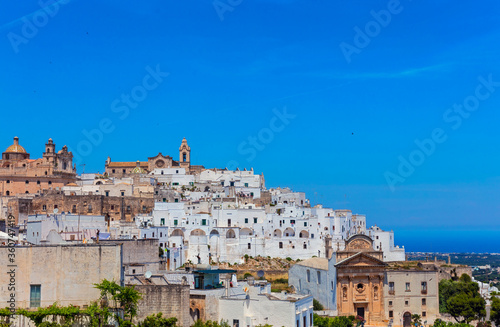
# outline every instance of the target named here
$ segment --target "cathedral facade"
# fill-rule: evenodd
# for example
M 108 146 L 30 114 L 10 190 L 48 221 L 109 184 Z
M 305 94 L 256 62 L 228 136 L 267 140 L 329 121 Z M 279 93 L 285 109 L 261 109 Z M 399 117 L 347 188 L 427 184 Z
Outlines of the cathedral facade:
M 56 146 L 51 138 L 45 145 L 45 148 L 42 158 L 35 159 L 31 159 L 29 154 L 19 143 L 19 137 L 14 137 L 13 144 L 8 147 L 2 154 L 2 158 L 0 161 L 0 191 L 2 196 L 13 196 L 19 194 L 38 194 L 50 189 L 63 186 L 76 180 L 76 169 L 73 165 L 73 154 L 67 150 L 67 146 L 63 146 L 62 149 L 56 152 Z

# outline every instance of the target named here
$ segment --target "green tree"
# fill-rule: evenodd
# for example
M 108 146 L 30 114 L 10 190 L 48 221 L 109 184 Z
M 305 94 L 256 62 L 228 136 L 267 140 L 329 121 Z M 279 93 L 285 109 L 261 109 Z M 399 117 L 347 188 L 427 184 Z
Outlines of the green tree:
M 159 313 L 155 315 L 154 314 L 147 317 L 146 317 L 144 321 L 138 323 L 136 327 L 174 327 L 176 326 L 177 318 L 173 317 L 169 318 L 166 318 L 162 317 L 162 313 Z
M 318 301 L 319 300 L 313 299 L 313 310 L 316 311 L 320 310 L 324 310 L 324 306 Z
M 485 306 L 485 300 L 480 296 L 478 284 L 472 281 L 469 275 L 463 274 L 456 281 L 452 280 L 440 280 L 439 288 L 440 312 L 451 314 L 457 322 L 468 323 L 473 320 L 480 320 L 485 317 L 486 313 Z
M 500 326 L 500 300 L 497 296 L 493 296 L 491 299 L 491 305 L 490 318 L 495 324 L 495 326 Z
M 137 312 L 138 301 L 142 298 L 141 294 L 132 286 L 122 286 L 113 281 L 109 281 L 105 279 L 99 284 L 94 284 L 95 288 L 99 289 L 101 292 L 100 300 L 103 307 L 107 307 L 108 303 L 113 305 L 114 309 L 122 308 L 124 312 L 124 320 L 120 318 L 116 313 L 115 316 L 121 326 L 131 325 L 132 319 L 136 316 Z

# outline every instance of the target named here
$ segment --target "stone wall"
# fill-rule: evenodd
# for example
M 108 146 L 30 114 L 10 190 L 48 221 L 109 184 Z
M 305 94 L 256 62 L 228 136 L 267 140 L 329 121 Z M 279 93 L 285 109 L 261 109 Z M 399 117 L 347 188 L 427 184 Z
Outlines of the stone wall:
M 10 276 L 6 273 L 8 265 L 14 264 L 16 267 L 8 267 L 15 270 L 14 276 L 16 305 L 17 308 L 28 308 L 30 304 L 30 291 L 31 285 L 40 285 L 41 293 L 40 307 L 48 307 L 55 302 L 63 306 L 72 305 L 80 306 L 87 305 L 91 302 L 99 299 L 100 293 L 93 285 L 99 283 L 104 279 L 121 283 L 121 245 L 59 245 L 57 246 L 16 246 L 14 251 L 15 257 L 14 263 L 8 261 L 9 248 L 5 246 L 0 246 L 0 267 L 5 267 L 5 273 L 0 274 L 0 303 L 7 303 L 9 296 L 8 286 L 10 282 Z
M 91 215 L 98 215 L 109 216 L 111 220 L 121 220 L 132 221 L 135 215 L 151 212 L 154 206 L 154 198 L 136 197 L 130 196 L 118 197 L 99 195 L 66 195 L 60 191 L 51 191 L 35 198 L 30 201 L 29 209 L 29 213 L 51 214 L 55 208 L 60 212 L 69 212 L 74 214 Z M 22 212 L 19 201 L 15 198 L 8 202 L 9 212 L 14 214 L 17 218 Z
M 138 315 L 135 321 L 141 321 L 147 317 L 147 316 L 161 312 L 164 317 L 175 317 L 179 320 L 176 325 L 186 327 L 190 326 L 190 316 L 189 314 L 190 304 L 189 300 L 190 296 L 190 289 L 188 285 L 171 284 L 173 285 L 143 285 L 135 286 L 135 289 L 142 293 L 142 298 L 138 304 Z

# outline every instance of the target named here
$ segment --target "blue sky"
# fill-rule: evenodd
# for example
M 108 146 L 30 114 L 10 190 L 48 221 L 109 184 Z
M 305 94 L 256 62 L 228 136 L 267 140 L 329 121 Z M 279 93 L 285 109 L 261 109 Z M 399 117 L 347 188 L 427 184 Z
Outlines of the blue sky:
M 0 100 L 2 111 L 1 143 L 5 149 L 16 135 L 33 157 L 40 157 L 46 140 L 52 136 L 58 148 L 68 144 L 88 172 L 102 172 L 107 155 L 116 161 L 143 160 L 160 152 L 176 157 L 182 137 L 186 137 L 192 149 L 192 163 L 211 167 L 240 166 L 264 172 L 268 186 L 291 186 L 294 190 L 306 192 L 313 202 L 336 208 L 348 208 L 367 215 L 368 223 L 395 230 L 440 231 L 452 236 L 467 230 L 489 230 L 490 240 L 500 236 L 498 130 L 500 95 L 499 36 L 500 3 L 491 0 L 474 3 L 450 1 L 316 1 L 288 0 L 152 1 L 142 2 L 64 0 L 57 3 L 29 1 L 7 3 L 0 14 Z M 419 246 L 410 232 L 397 242 Z M 414 168 L 398 170 L 404 160 Z M 422 151 L 415 142 L 428 145 Z

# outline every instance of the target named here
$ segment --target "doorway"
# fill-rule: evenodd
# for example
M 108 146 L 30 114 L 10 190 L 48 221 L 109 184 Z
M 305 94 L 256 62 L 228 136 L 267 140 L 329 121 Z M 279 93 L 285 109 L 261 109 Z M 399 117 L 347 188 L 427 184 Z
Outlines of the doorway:
M 360 318 L 365 319 L 365 308 L 363 307 L 357 307 L 357 316 L 362 317 Z
M 403 326 L 406 327 L 410 327 L 411 325 L 411 313 L 409 312 L 405 312 L 403 316 Z

